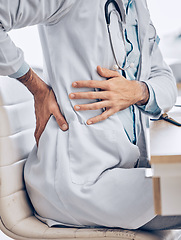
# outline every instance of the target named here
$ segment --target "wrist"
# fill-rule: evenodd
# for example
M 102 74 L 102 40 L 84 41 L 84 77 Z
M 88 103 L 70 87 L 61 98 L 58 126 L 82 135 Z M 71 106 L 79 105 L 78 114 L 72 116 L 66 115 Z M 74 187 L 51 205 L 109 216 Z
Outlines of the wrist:
M 22 83 L 23 83 L 34 96 L 38 94 L 40 94 L 45 91 L 46 88 L 46 91 L 48 86 L 39 78 L 39 76 L 30 68 L 28 72 L 26 74 L 19 78 L 16 78 Z
M 137 81 L 136 80 L 138 87 L 138 92 L 140 93 L 139 96 L 138 101 L 135 103 L 140 106 L 142 105 L 146 105 L 147 104 L 149 100 L 149 95 L 150 97 L 149 92 L 149 90 L 147 84 L 145 82 Z

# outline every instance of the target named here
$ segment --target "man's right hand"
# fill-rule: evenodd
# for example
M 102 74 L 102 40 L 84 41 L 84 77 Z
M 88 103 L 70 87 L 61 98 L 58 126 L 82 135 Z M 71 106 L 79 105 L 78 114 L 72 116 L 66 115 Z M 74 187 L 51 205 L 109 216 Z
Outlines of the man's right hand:
M 45 128 L 46 125 L 51 115 L 53 115 L 55 118 L 60 128 L 64 131 L 68 130 L 68 125 L 65 119 L 61 113 L 54 93 L 52 89 L 44 82 L 40 79 L 36 73 L 31 69 L 25 74 L 25 75 L 17 79 L 20 81 L 26 86 L 33 95 L 34 97 L 35 114 L 36 118 L 36 128 L 35 133 L 34 133 L 37 144 L 38 145 L 40 137 Z

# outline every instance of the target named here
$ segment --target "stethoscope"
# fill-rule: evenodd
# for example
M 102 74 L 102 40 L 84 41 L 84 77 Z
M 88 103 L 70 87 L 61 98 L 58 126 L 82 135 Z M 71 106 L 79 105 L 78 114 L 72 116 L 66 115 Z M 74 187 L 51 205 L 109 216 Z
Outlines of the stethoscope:
M 126 21 L 125 22 L 126 16 L 122 14 L 120 9 L 116 1 L 114 0 L 108 0 L 105 5 L 105 15 L 107 26 L 110 43 L 114 59 L 115 59 L 116 65 L 114 65 L 113 69 L 116 70 L 122 70 L 124 76 L 126 77 L 125 72 L 127 69 L 136 67 L 135 66 L 134 63 L 129 63 L 131 64 L 127 65 L 127 57 L 129 54 L 133 49 L 133 45 L 129 40 L 127 37 L 127 36 L 124 25 L 125 25 Z M 118 16 L 119 21 L 121 30 L 122 37 L 124 45 L 125 51 L 126 52 L 126 47 L 125 42 L 127 41 L 131 46 L 131 50 L 128 54 L 127 52 L 125 58 L 125 60 L 122 67 L 120 65 L 117 59 L 115 52 L 111 35 L 110 26 L 110 22 L 112 10 L 109 14 L 108 8 L 111 3 L 113 4 L 116 10 L 117 11 L 115 11 Z M 135 139 L 134 137 L 133 143 L 136 144 L 136 134 L 135 123 L 135 119 L 133 122 L 133 128 Z M 134 107 L 132 105 L 133 111 L 133 120 L 135 117 Z
M 111 48 L 113 55 L 114 58 L 116 63 L 117 64 L 113 66 L 114 71 L 115 70 L 120 70 L 124 71 L 130 68 L 134 68 L 134 63 L 129 63 L 131 64 L 127 65 L 127 56 L 126 54 L 125 60 L 122 67 L 121 65 L 120 65 L 115 53 L 115 52 L 111 35 L 110 26 L 110 22 L 112 10 L 109 14 L 109 9 L 108 9 L 110 4 L 112 3 L 117 11 L 116 13 L 119 15 L 118 17 L 120 25 L 122 37 L 125 49 L 126 51 L 125 40 L 125 34 L 124 36 L 125 30 L 124 26 L 125 22 L 125 16 L 123 19 L 121 11 L 116 1 L 114 0 L 108 0 L 105 5 L 105 15 L 107 26 L 108 32 Z M 130 44 L 131 44 L 131 48 L 133 48 L 133 46 L 131 42 L 127 39 Z

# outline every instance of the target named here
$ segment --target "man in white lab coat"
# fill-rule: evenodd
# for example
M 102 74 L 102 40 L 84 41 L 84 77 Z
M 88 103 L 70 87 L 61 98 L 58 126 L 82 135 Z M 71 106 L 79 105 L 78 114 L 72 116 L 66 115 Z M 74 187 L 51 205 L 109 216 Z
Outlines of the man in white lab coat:
M 1 28 L 0 33 L 0 75 L 7 75 L 18 79 L 33 93 L 35 102 L 36 124 L 35 138 L 37 142 L 28 159 L 25 168 L 25 180 L 28 193 L 35 209 L 36 216 L 50 226 L 57 224 L 71 226 L 99 226 L 118 227 L 134 229 L 143 226 L 155 217 L 153 207 L 152 184 L 151 179 L 145 179 L 145 169 L 140 167 L 148 167 L 148 161 L 145 131 L 147 115 L 158 116 L 161 112 L 166 111 L 174 105 L 176 98 L 176 85 L 172 74 L 169 68 L 164 62 L 158 46 L 159 39 L 151 22 L 146 2 L 137 0 L 133 1 L 123 0 L 112 1 L 100 0 L 57 0 L 49 1 L 41 0 L 37 1 L 25 0 L 1 0 L 0 11 Z M 10 29 L 38 24 L 44 57 L 44 82 L 32 71 L 24 60 L 22 51 L 15 46 L 7 34 Z M 106 3 L 110 23 L 109 30 L 106 21 Z M 176 225 L 174 221 L 168 228 Z

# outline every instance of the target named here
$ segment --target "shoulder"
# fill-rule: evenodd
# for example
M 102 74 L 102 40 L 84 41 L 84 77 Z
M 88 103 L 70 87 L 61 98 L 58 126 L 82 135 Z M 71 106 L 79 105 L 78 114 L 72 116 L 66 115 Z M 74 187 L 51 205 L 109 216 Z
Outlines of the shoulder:
M 147 0 L 134 0 L 137 6 L 138 5 L 143 5 L 141 6 L 146 7 L 144 8 L 148 10 L 148 7 Z
M 141 12 L 145 14 L 145 13 L 149 15 L 150 15 L 148 7 L 147 0 L 134 0 L 137 8 L 139 13 L 140 12 Z

